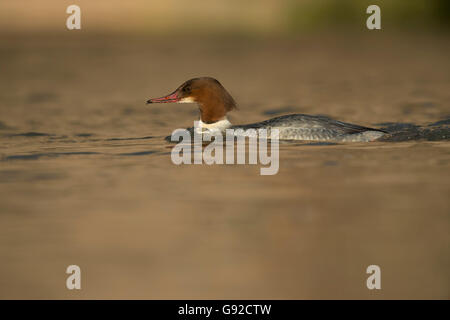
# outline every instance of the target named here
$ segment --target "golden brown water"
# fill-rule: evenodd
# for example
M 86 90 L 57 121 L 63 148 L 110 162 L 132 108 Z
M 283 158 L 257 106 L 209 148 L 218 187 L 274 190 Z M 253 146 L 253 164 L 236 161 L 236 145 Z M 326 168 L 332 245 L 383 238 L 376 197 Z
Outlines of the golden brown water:
M 70 37 L 1 37 L 0 48 L 0 298 L 444 298 L 449 299 L 450 145 L 448 141 L 413 141 L 328 145 L 280 144 L 280 172 L 273 176 L 259 176 L 260 165 L 173 165 L 170 159 L 171 146 L 162 138 L 177 128 L 191 126 L 198 115 L 194 105 L 145 105 L 146 98 L 167 94 L 190 77 L 206 75 L 217 77 L 236 99 L 241 109 L 231 114 L 232 123 L 248 123 L 287 113 L 325 114 L 344 121 L 370 126 L 387 122 L 426 125 L 450 116 L 450 70 L 448 37 L 344 37 L 320 36 L 286 40 L 226 39 L 222 41 L 185 39 Z M 370 292 L 366 286 L 366 267 L 374 263 L 382 267 L 382 290 Z M 82 291 L 67 291 L 65 268 L 74 263 L 82 269 Z

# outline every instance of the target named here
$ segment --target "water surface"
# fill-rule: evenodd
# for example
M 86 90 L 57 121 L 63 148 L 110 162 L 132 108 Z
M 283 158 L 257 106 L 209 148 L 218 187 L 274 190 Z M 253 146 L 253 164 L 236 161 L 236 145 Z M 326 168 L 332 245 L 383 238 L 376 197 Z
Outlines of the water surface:
M 449 44 L 446 38 L 412 37 L 376 38 L 321 37 L 286 40 L 249 39 L 167 41 L 162 39 L 90 37 L 5 37 L 0 42 L 0 188 L 0 298 L 401 298 L 449 298 L 450 145 L 447 136 L 450 99 Z M 176 128 L 190 127 L 198 115 L 193 104 L 144 106 L 147 98 L 167 94 L 188 78 L 205 75 L 217 77 L 238 101 L 240 110 L 231 114 L 232 123 L 248 123 L 287 113 L 325 114 L 340 120 L 402 132 L 395 140 L 357 144 L 289 143 L 280 144 L 280 167 L 277 176 L 260 176 L 260 165 L 174 165 L 169 157 L 172 146 L 163 139 Z M 72 263 L 82 268 L 82 291 L 75 292 L 65 289 L 65 268 Z M 366 268 L 373 263 L 382 268 L 382 291 L 376 292 L 366 290 Z

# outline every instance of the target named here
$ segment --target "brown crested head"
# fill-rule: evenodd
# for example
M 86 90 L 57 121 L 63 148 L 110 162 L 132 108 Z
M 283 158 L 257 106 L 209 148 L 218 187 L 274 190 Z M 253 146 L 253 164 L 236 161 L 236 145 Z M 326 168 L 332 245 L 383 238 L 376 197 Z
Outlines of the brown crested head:
M 147 103 L 167 103 L 171 102 L 180 103 L 185 103 L 194 102 L 198 104 L 200 111 L 202 121 L 206 123 L 212 123 L 224 119 L 226 115 L 226 113 L 236 108 L 236 103 L 232 97 L 220 83 L 218 80 L 210 77 L 202 77 L 198 78 L 194 78 L 187 81 L 177 88 L 175 91 L 168 95 L 163 97 L 148 100 Z

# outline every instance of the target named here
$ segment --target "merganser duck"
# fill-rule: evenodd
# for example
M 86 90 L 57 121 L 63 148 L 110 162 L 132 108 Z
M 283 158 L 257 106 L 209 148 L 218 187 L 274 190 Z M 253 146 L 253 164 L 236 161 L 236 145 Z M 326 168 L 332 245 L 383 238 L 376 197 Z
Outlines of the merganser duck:
M 234 126 L 229 121 L 226 116 L 228 112 L 236 108 L 236 103 L 232 97 L 221 84 L 218 80 L 210 77 L 200 77 L 191 79 L 185 82 L 173 92 L 165 96 L 158 98 L 149 99 L 146 104 L 159 103 L 197 103 L 200 111 L 200 115 L 199 128 L 210 130 L 219 130 L 223 132 L 227 129 L 279 129 L 279 140 L 305 140 L 322 141 L 345 142 L 367 142 L 376 140 L 386 134 L 385 131 L 338 121 L 324 116 L 317 116 L 301 114 L 295 114 L 280 116 L 257 123 Z

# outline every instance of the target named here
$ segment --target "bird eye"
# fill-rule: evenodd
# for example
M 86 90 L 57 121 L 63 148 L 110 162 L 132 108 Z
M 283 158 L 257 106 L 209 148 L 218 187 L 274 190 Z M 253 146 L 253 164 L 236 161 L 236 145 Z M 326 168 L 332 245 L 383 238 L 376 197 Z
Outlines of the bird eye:
M 184 88 L 183 86 L 183 91 L 188 93 L 189 92 L 191 91 L 191 87 L 189 86 L 185 86 Z

